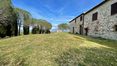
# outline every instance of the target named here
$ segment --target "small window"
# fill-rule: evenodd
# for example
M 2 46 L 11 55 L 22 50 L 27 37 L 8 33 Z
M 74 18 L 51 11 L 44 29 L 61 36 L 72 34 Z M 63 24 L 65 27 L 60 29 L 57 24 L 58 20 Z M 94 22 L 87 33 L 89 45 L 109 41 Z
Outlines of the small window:
M 92 21 L 93 21 L 97 20 L 98 14 L 98 12 L 97 12 L 93 14 L 92 17 Z
M 77 22 L 75 18 L 75 24 Z
M 117 25 L 114 26 L 115 31 L 117 31 Z
M 80 18 L 80 21 L 82 21 L 82 15 Z
M 113 15 L 117 13 L 117 3 L 115 3 L 111 5 L 111 15 Z

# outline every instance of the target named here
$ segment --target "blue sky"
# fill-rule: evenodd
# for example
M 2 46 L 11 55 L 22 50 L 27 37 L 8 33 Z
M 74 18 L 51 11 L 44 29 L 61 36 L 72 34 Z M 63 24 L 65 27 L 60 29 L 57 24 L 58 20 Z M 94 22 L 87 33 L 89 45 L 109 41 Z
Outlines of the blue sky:
M 104 0 L 14 0 L 12 1 L 14 6 L 20 8 L 21 8 L 30 12 L 31 13 L 33 18 L 42 19 L 44 19 L 50 22 L 51 24 L 52 22 L 53 28 L 54 30 L 58 24 L 62 23 L 66 23 L 68 22 L 77 16 L 84 12 L 85 12 L 98 4 Z

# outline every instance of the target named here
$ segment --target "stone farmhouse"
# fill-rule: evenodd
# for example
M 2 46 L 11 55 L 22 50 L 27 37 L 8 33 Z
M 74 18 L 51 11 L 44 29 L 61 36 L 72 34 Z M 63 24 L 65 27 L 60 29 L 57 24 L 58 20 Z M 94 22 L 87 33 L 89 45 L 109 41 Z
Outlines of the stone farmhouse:
M 109 39 L 117 40 L 117 0 L 104 0 L 104 1 L 96 6 L 90 10 L 84 13 L 83 13 L 75 18 L 69 22 L 70 28 L 70 32 L 72 33 L 90 36 L 95 37 L 100 37 L 104 38 Z

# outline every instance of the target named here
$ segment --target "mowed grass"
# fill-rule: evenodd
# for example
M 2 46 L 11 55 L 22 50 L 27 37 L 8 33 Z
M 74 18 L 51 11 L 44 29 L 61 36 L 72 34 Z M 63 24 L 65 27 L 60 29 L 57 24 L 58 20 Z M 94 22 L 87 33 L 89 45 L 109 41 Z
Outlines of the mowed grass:
M 101 39 L 97 39 L 81 36 L 74 35 L 66 33 L 51 33 L 53 34 L 37 35 L 31 35 L 15 37 L 0 40 L 0 66 L 117 66 L 117 41 L 107 40 Z

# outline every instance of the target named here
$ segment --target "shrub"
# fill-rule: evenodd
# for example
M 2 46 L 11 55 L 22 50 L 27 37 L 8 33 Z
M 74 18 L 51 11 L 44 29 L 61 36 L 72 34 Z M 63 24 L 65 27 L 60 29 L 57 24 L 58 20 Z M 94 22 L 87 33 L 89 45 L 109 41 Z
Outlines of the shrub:
M 29 33 L 29 26 L 24 25 L 26 26 L 23 27 L 24 31 L 23 30 L 24 35 L 28 35 Z

